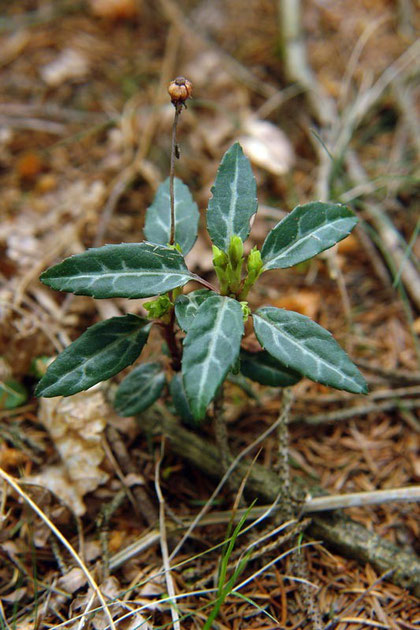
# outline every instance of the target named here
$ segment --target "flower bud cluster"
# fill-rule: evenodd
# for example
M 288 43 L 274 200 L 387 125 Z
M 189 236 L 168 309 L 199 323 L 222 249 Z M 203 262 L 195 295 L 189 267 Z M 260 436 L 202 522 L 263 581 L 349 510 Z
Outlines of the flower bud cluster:
M 149 302 L 144 303 L 144 308 L 147 310 L 149 319 L 160 319 L 169 313 L 172 308 L 173 308 L 173 304 L 168 295 L 164 294 L 153 300 Z
M 212 247 L 213 253 L 213 263 L 216 274 L 217 275 L 220 287 L 220 293 L 223 295 L 227 295 L 229 291 L 229 284 L 227 270 L 229 262 L 229 259 L 226 253 L 219 249 L 217 246 L 213 245 Z
M 255 246 L 251 251 L 248 257 L 247 264 L 247 276 L 242 280 L 242 269 L 244 260 L 243 245 L 242 239 L 234 234 L 231 238 L 227 254 L 213 244 L 213 262 L 216 274 L 218 278 L 220 287 L 220 294 L 234 297 L 240 300 L 245 300 L 250 289 L 262 273 L 263 266 L 260 252 Z
M 248 257 L 247 264 L 247 275 L 244 281 L 241 291 L 239 295 L 239 299 L 244 300 L 247 296 L 250 289 L 255 283 L 261 274 L 263 270 L 263 263 L 261 257 L 261 253 L 255 246 L 251 251 Z

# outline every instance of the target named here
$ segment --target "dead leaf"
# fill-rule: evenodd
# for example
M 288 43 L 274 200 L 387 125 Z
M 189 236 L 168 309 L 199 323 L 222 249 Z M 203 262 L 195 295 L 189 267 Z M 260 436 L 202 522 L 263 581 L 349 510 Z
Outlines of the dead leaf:
M 270 300 L 271 304 L 279 308 L 284 308 L 288 310 L 295 311 L 313 319 L 315 319 L 319 310 L 320 302 L 320 297 L 319 293 L 308 290 L 302 290 L 286 295 L 274 300 Z
M 80 516 L 84 514 L 86 509 L 83 500 L 83 495 L 69 475 L 64 464 L 59 464 L 54 466 L 49 466 L 44 469 L 38 474 L 26 478 L 25 481 L 35 484 L 47 489 L 59 498 L 65 504 L 70 507 L 73 512 Z M 44 546 L 45 540 L 42 540 L 40 546 Z M 47 533 L 46 537 L 48 537 L 50 532 L 47 527 Z
M 2 595 L 1 598 L 4 601 L 10 603 L 20 602 L 27 593 L 27 589 L 26 587 L 22 587 L 14 590 L 14 591 L 7 595 Z
M 5 444 L 0 444 L 0 467 L 6 470 L 20 466 L 28 461 L 28 456 L 23 452 L 15 448 L 10 447 L 6 447 Z
M 66 574 L 59 578 L 57 586 L 67 592 L 72 594 L 84 586 L 87 582 L 86 576 L 82 570 L 78 567 L 74 567 Z
M 28 151 L 23 154 L 18 160 L 16 166 L 17 172 L 19 177 L 26 180 L 34 180 L 37 175 L 41 172 L 44 166 L 43 161 L 39 153 L 32 151 Z
M 113 20 L 128 19 L 136 17 L 139 11 L 139 4 L 138 0 L 90 0 L 89 4 L 92 13 L 96 16 Z
M 85 494 L 94 490 L 108 479 L 108 475 L 100 466 L 105 454 L 101 443 L 106 424 L 106 419 L 110 412 L 100 386 L 96 386 L 88 390 L 67 398 L 41 399 L 39 416 L 41 421 L 48 430 L 62 461 L 62 465 L 52 468 L 48 468 L 35 477 L 29 479 L 49 488 L 53 491 L 79 515 L 84 513 L 85 509 L 82 498 Z
M 239 141 L 249 159 L 258 166 L 277 176 L 283 175 L 289 171 L 294 162 L 294 153 L 292 145 L 288 138 L 280 128 L 269 121 L 257 119 L 251 115 L 245 118 L 242 124 L 243 134 L 240 136 Z
M 42 80 L 51 87 L 56 87 L 70 79 L 81 79 L 85 78 L 88 72 L 88 60 L 80 51 L 70 48 L 66 48 L 52 61 L 41 68 L 40 73 Z
M 351 234 L 337 244 L 338 254 L 357 254 L 360 250 L 360 245 L 357 237 Z
M 193 248 L 187 255 L 185 259 L 189 268 L 195 271 L 205 272 L 213 269 L 213 257 L 211 249 L 206 240 L 200 235 L 199 235 Z

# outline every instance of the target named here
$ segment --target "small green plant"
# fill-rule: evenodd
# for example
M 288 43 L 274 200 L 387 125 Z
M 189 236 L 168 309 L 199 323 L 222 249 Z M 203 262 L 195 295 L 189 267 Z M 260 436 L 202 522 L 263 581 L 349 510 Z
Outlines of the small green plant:
M 218 289 L 188 269 L 184 257 L 191 249 L 197 237 L 199 212 L 186 185 L 173 176 L 173 160 L 171 166 L 171 176 L 159 187 L 154 202 L 147 210 L 145 228 L 146 242 L 104 245 L 73 256 L 50 268 L 41 275 L 42 282 L 52 288 L 99 299 L 117 297 L 133 298 L 158 297 L 147 303 L 148 319 L 132 314 L 112 318 L 92 326 L 57 357 L 39 383 L 36 392 L 38 396 L 50 397 L 75 394 L 113 376 L 134 362 L 146 344 L 152 326 L 157 326 L 162 333 L 170 361 L 155 361 L 139 365 L 122 381 L 116 393 L 115 408 L 123 416 L 138 414 L 151 405 L 165 392 L 168 381 L 173 404 L 180 416 L 189 421 L 200 422 L 230 372 L 238 373 L 265 385 L 284 387 L 294 384 L 303 376 L 334 388 L 356 393 L 366 393 L 367 387 L 364 378 L 329 332 L 304 315 L 271 306 L 264 306 L 251 313 L 247 300 L 248 293 L 263 272 L 286 268 L 307 260 L 345 238 L 358 222 L 354 213 L 341 204 L 313 202 L 298 206 L 270 231 L 261 249 L 253 248 L 245 260 L 243 244 L 250 232 L 250 220 L 257 210 L 256 184 L 249 161 L 237 142 L 225 154 L 220 165 L 207 210 L 207 229 L 213 245 L 213 262 L 219 285 Z M 245 321 L 252 316 L 255 334 L 262 348 L 254 354 L 241 348 Z M 182 287 L 193 281 L 205 287 L 184 295 Z M 176 110 L 174 128 L 184 102 L 173 100 Z M 173 131 L 173 154 L 179 156 Z
M 203 627 L 203 630 L 210 630 L 219 612 L 227 597 L 231 594 L 234 587 L 237 583 L 240 576 L 243 572 L 251 555 L 250 550 L 238 561 L 230 577 L 228 576 L 229 564 L 238 538 L 244 525 L 251 508 L 249 508 L 242 517 L 234 529 L 232 527 L 232 523 L 229 524 L 227 541 L 224 547 L 220 563 L 217 580 L 217 588 L 215 601 L 212 609 Z

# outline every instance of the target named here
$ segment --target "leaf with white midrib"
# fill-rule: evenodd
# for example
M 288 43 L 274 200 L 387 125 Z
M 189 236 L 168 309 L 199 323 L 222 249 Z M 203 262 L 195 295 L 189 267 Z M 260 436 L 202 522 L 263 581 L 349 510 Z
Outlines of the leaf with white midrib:
M 180 179 L 174 178 L 174 185 L 175 236 L 175 241 L 180 247 L 184 256 L 190 251 L 196 240 L 198 228 L 199 214 L 197 205 L 194 201 L 188 188 Z M 146 238 L 152 242 L 163 245 L 167 245 L 170 240 L 170 190 L 169 177 L 159 187 L 152 204 L 147 210 L 144 231 Z
M 311 202 L 302 206 L 298 206 L 273 228 L 268 234 L 262 247 L 261 253 L 265 270 L 289 267 L 309 259 L 332 246 L 346 237 L 357 223 L 357 217 L 347 208 L 340 204 L 317 202 Z
M 171 248 L 146 242 L 140 243 L 127 243 L 116 245 L 106 245 L 102 247 L 90 249 L 83 253 L 73 256 L 50 268 L 41 275 L 42 282 L 54 289 L 72 292 L 78 295 L 87 295 L 97 298 L 122 297 L 133 298 L 149 297 L 164 293 L 177 287 L 185 285 L 193 277 L 186 267 L 182 254 Z
M 193 424 L 194 422 L 194 418 L 192 415 L 190 407 L 188 400 L 186 396 L 185 389 L 181 373 L 177 372 L 173 377 L 170 384 L 170 391 L 173 403 L 176 411 L 179 416 L 188 423 Z
M 178 323 L 181 329 L 187 332 L 194 319 L 201 304 L 214 294 L 214 292 L 204 289 L 199 289 L 188 294 L 179 296 L 175 302 L 175 312 Z
M 136 368 L 122 381 L 117 390 L 114 402 L 114 406 L 118 414 L 125 417 L 136 415 L 140 413 L 152 405 L 160 396 L 165 383 L 165 375 L 162 366 L 159 362 L 151 362 L 149 363 L 144 363 Z
M 249 352 L 245 350 L 241 350 L 240 357 L 240 370 L 243 375 L 252 380 L 264 385 L 272 387 L 287 387 L 296 383 L 301 379 L 301 375 L 289 368 L 287 368 L 266 351 L 260 351 L 255 353 Z
M 256 182 L 248 159 L 244 154 L 239 143 L 235 143 L 225 154 L 219 167 L 214 186 L 210 189 L 213 195 L 209 202 L 207 214 L 207 228 L 213 243 L 227 253 L 232 235 L 238 235 L 244 242 L 249 234 L 251 217 L 257 211 Z
M 356 393 L 367 393 L 367 385 L 362 375 L 330 333 L 307 317 L 297 313 L 274 307 L 261 307 L 253 316 L 255 333 L 261 345 L 273 356 L 285 365 L 315 381 L 340 389 Z
M 244 329 L 241 306 L 236 300 L 215 294 L 207 299 L 199 308 L 193 322 L 189 328 L 184 341 L 184 349 L 182 365 L 182 370 L 185 390 L 194 418 L 198 421 L 204 417 L 208 404 L 213 400 L 218 388 L 237 359 L 239 353 L 241 337 Z
M 149 321 L 135 315 L 129 314 L 121 317 L 115 317 L 96 324 L 89 328 L 57 357 L 39 383 L 35 393 L 39 396 L 49 397 L 60 396 L 68 396 L 87 389 L 99 382 L 107 379 L 116 374 L 135 361 L 141 352 L 147 340 L 151 325 Z

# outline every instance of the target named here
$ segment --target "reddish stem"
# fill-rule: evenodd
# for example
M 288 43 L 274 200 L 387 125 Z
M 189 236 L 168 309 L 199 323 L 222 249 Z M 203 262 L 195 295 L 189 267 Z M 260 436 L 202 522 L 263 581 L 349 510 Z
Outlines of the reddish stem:
M 174 187 L 175 165 L 175 158 L 179 156 L 176 140 L 176 134 L 178 119 L 182 111 L 182 103 L 175 103 L 175 113 L 172 130 L 171 152 L 170 161 L 170 209 L 171 213 L 170 220 L 171 221 L 170 228 L 170 238 L 169 245 L 175 245 L 175 208 Z
M 175 328 L 175 312 L 173 308 L 172 310 L 169 323 L 158 322 L 158 324 L 161 328 L 163 333 L 164 338 L 167 344 L 171 359 L 171 365 L 174 371 L 179 372 L 181 367 L 182 352 L 176 337 Z

